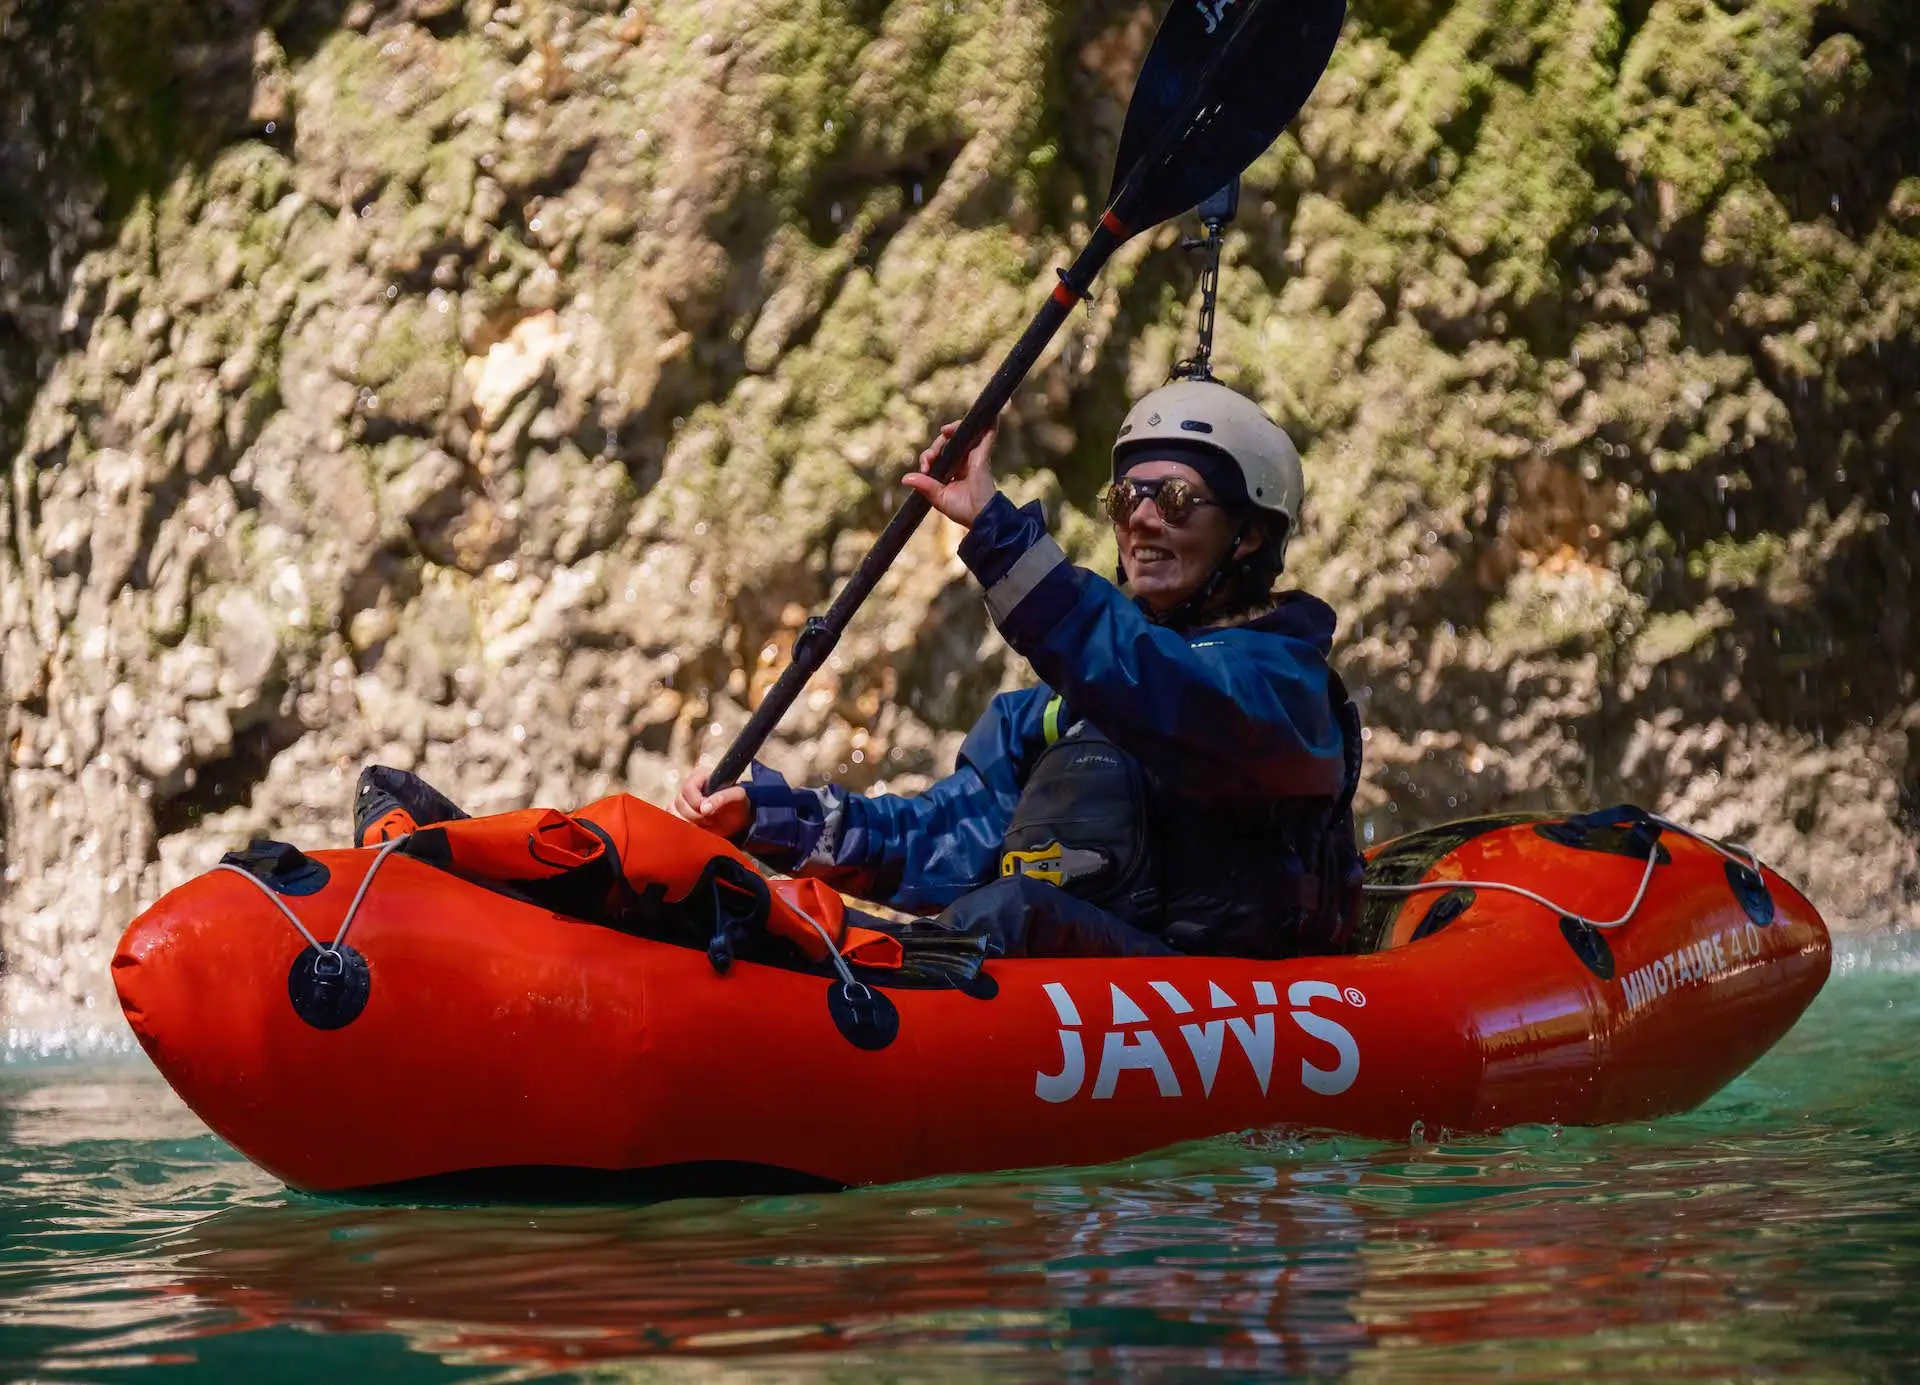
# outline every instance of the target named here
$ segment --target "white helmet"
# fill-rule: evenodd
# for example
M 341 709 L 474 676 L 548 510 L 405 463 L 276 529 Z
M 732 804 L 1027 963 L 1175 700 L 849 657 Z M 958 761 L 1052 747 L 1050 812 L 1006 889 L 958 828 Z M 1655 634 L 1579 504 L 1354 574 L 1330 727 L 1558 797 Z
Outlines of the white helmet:
M 1132 407 L 1118 433 L 1113 450 L 1114 475 L 1117 480 L 1123 461 L 1146 458 L 1155 443 L 1165 445 L 1173 452 L 1197 448 L 1218 453 L 1234 463 L 1244 482 L 1248 499 L 1254 508 L 1283 517 L 1286 527 L 1278 537 L 1281 547 L 1297 529 L 1304 485 L 1300 456 L 1288 435 L 1248 398 L 1215 381 L 1186 378 L 1152 391 Z

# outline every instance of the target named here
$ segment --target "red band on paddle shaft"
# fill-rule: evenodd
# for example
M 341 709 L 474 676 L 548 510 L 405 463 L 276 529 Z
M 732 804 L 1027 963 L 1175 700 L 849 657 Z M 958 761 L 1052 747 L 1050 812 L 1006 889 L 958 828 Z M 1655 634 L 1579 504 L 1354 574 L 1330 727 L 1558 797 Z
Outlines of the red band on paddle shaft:
M 1063 278 L 1056 284 L 1051 295 L 1054 300 L 1062 305 L 1071 308 L 1077 299 Z
M 1123 238 L 1127 235 L 1126 227 L 1114 214 L 1111 210 L 1104 212 L 1100 224 L 1113 234 Z

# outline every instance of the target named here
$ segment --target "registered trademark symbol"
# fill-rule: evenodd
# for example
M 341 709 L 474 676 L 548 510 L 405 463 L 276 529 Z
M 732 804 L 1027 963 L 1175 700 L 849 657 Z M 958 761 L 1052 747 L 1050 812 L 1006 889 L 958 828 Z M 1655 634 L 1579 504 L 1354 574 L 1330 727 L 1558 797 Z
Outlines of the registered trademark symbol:
M 1352 987 L 1347 987 L 1344 993 L 1344 998 L 1349 1005 L 1356 1008 L 1364 1007 L 1366 1003 L 1366 997 L 1359 989 Z

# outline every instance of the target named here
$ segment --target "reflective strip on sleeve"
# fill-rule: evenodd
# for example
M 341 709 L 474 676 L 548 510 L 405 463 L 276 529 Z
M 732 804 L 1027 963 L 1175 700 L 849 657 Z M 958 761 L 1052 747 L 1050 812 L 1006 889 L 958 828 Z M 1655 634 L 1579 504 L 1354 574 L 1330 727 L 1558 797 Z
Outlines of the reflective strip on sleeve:
M 1065 554 L 1051 536 L 1044 536 L 1017 559 L 1010 569 L 986 594 L 986 602 L 995 622 L 1004 622 L 1052 570 L 1068 561 Z
M 1043 729 L 1044 743 L 1050 747 L 1059 739 L 1061 732 L 1060 718 L 1064 703 L 1063 696 L 1056 695 L 1046 704 L 1043 715 Z

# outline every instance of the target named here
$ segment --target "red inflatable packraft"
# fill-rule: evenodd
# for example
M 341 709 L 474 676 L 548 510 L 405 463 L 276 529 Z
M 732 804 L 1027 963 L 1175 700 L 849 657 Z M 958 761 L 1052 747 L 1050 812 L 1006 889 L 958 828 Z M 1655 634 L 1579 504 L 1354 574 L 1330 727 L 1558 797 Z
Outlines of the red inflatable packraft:
M 622 795 L 570 814 L 537 810 L 421 827 L 374 846 L 311 853 L 265 843 L 169 893 L 132 923 L 112 963 L 122 1006 L 143 1047 L 188 1105 L 242 1153 L 294 1186 L 311 1190 L 452 1187 L 483 1195 L 595 1196 L 863 1184 L 982 1170 L 1106 1162 L 1179 1141 L 1259 1127 L 1321 1128 L 1403 1140 L 1414 1124 L 1464 1131 L 1535 1122 L 1598 1124 L 1678 1112 L 1704 1100 L 1762 1055 L 1812 1002 L 1829 970 L 1828 932 L 1793 886 L 1741 853 L 1629 808 L 1564 819 L 1532 815 L 1480 818 L 1415 833 L 1370 853 L 1363 954 L 1295 959 L 986 959 L 921 928 L 850 927 L 838 897 L 814 881 L 768 881 L 737 849 L 663 811 Z

